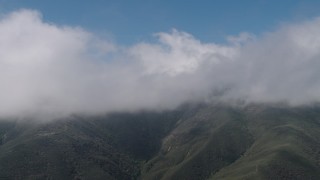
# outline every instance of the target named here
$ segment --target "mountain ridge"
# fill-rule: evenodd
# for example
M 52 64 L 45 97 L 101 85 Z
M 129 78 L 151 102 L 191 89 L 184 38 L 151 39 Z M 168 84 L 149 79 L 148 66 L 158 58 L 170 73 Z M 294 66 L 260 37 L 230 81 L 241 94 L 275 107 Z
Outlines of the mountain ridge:
M 320 179 L 320 107 L 316 106 L 291 107 L 282 105 L 261 105 L 231 106 L 220 104 L 213 105 L 195 105 L 185 106 L 175 110 L 159 112 L 116 113 L 103 116 L 87 117 L 75 116 L 62 120 L 43 123 L 35 123 L 7 121 L 0 121 L 0 135 L 1 139 L 0 152 L 0 176 L 9 179 L 145 179 L 306 179 Z

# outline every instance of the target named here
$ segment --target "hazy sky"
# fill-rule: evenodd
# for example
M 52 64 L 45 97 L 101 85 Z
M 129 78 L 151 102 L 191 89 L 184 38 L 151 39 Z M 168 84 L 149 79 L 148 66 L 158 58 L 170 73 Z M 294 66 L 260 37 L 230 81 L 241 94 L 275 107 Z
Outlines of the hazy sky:
M 221 1 L 214 3 L 200 1 L 205 4 L 179 3 L 172 0 L 172 4 L 150 0 L 144 3 L 126 4 L 120 1 L 105 3 L 99 0 L 92 4 L 79 2 L 71 5 L 70 1 L 63 6 L 57 1 L 53 4 L 43 0 L 39 1 L 1 1 L 2 9 L 0 24 L 0 118 L 21 117 L 57 118 L 77 113 L 93 114 L 117 111 L 155 110 L 172 109 L 185 102 L 216 101 L 234 102 L 240 100 L 247 102 L 287 102 L 292 105 L 301 105 L 320 101 L 320 19 L 314 12 L 317 3 L 292 1 L 281 1 L 281 4 L 270 1 L 256 1 L 254 5 L 247 1 L 229 6 Z M 275 9 L 274 14 L 270 9 Z M 210 7 L 214 7 L 215 13 Z

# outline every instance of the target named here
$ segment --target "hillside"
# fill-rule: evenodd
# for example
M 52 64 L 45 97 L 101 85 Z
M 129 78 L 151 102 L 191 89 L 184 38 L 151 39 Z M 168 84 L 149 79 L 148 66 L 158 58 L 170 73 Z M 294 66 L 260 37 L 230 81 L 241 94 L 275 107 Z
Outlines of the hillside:
M 1 143 L 0 148 L 0 178 L 7 179 L 320 179 L 320 108 L 316 106 L 300 107 L 291 108 L 283 105 L 250 105 L 243 107 L 233 107 L 219 104 L 211 105 L 185 106 L 173 111 L 159 112 L 117 113 L 94 117 L 74 116 L 66 119 L 43 123 L 28 121 L 1 121 L 0 126 Z

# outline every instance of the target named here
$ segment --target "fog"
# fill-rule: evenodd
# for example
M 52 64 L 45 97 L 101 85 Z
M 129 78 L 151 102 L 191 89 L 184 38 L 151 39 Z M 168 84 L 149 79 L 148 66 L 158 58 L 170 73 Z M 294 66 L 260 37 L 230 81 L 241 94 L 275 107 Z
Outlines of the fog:
M 44 22 L 39 12 L 32 10 L 21 10 L 1 16 L 0 27 L 0 118 L 17 117 L 44 117 L 57 118 L 77 114 L 87 114 L 91 115 L 116 111 L 159 110 L 173 109 L 186 102 L 219 101 L 232 102 L 241 100 L 243 102 L 268 103 L 285 102 L 291 105 L 302 105 L 320 101 L 320 19 L 316 18 L 309 21 L 282 25 L 272 32 L 266 32 L 259 36 L 244 32 L 226 38 L 229 43 L 204 43 L 186 32 L 174 29 L 168 32 L 154 33 L 155 42 L 140 42 L 130 46 L 113 43 L 79 27 L 63 26 L 48 22 Z

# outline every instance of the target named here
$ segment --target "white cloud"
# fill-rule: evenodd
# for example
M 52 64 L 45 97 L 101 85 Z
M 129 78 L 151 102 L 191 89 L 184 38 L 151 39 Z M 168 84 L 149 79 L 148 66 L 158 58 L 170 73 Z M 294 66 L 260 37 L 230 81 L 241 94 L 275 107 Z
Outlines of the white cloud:
M 232 36 L 228 38 L 232 45 L 221 45 L 213 43 L 202 43 L 190 34 L 175 30 L 169 33 L 158 33 L 154 36 L 160 40 L 156 43 L 139 43 L 127 48 L 122 47 L 111 42 L 101 40 L 93 34 L 77 27 L 59 26 L 44 22 L 38 12 L 27 10 L 20 10 L 3 17 L 0 21 L 0 117 L 19 117 L 32 116 L 53 118 L 78 113 L 94 114 L 115 111 L 132 111 L 144 109 L 160 110 L 174 108 L 187 101 L 199 101 L 212 98 L 213 94 L 223 90 L 219 98 L 225 101 L 237 99 L 242 99 L 251 102 L 269 102 L 286 101 L 295 105 L 320 101 L 320 50 L 320 18 L 304 23 L 283 26 L 274 32 L 266 33 L 262 38 L 246 33 L 242 33 L 237 37 Z
M 254 35 L 247 32 L 243 32 L 241 33 L 237 36 L 228 36 L 227 38 L 228 42 L 234 45 L 235 45 L 239 46 L 244 44 L 248 42 L 249 41 L 251 41 L 255 40 L 256 37 Z
M 130 53 L 137 61 L 141 61 L 144 67 L 144 69 L 148 74 L 159 73 L 168 74 L 173 76 L 178 74 L 185 73 L 191 73 L 197 70 L 203 63 L 208 62 L 212 63 L 217 64 L 225 60 L 230 59 L 234 56 L 235 52 L 234 48 L 227 47 L 214 44 L 204 44 L 199 41 L 189 34 L 184 32 L 180 32 L 174 29 L 170 34 L 166 33 L 159 33 L 155 35 L 159 40 L 160 44 L 152 44 L 142 43 L 136 45 L 130 49 Z

